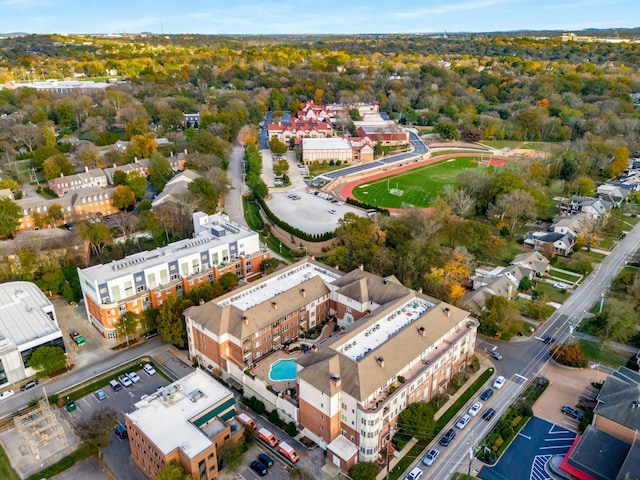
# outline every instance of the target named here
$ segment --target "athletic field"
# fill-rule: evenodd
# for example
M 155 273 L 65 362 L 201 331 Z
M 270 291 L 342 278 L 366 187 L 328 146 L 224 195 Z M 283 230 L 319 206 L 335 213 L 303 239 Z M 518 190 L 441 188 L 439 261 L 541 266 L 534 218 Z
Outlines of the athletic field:
M 490 161 L 490 157 L 466 156 L 461 156 L 433 163 L 395 174 L 390 175 L 370 181 L 365 181 L 352 189 L 352 194 L 356 199 L 369 204 L 387 208 L 394 208 L 429 207 L 440 191 L 447 185 L 455 185 L 457 175 L 461 172 L 468 169 L 492 169 L 498 162 Z M 479 164 L 482 160 L 485 164 Z

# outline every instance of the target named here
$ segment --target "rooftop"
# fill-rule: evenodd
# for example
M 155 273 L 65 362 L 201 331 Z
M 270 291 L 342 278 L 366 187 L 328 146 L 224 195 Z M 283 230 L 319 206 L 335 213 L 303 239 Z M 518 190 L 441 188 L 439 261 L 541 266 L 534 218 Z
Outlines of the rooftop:
M 165 456 L 179 447 L 188 457 L 192 458 L 210 446 L 212 442 L 209 436 L 219 432 L 220 416 L 225 417 L 228 412 L 233 410 L 233 394 L 202 370 L 198 369 L 192 373 L 166 387 L 162 390 L 135 404 L 135 410 L 127 415 L 132 424 L 138 427 Z M 210 413 L 206 411 L 223 402 L 220 408 L 215 408 Z
M 56 322 L 43 310 L 46 308 L 53 312 L 53 306 L 36 285 L 29 282 L 17 281 L 0 284 L 0 348 L 7 346 L 12 342 L 19 346 L 46 336 L 61 332 Z
M 328 150 L 331 149 L 351 149 L 351 144 L 347 139 L 340 137 L 332 137 L 328 138 L 303 138 L 303 150 L 306 149 Z

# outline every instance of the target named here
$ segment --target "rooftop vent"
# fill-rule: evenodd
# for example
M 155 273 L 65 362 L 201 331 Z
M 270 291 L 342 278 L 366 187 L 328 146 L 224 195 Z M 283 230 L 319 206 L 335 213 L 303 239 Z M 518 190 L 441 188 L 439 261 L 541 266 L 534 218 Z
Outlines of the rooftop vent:
M 195 403 L 198 400 L 204 397 L 204 394 L 199 388 L 188 393 L 188 396 L 191 401 Z
M 277 310 L 277 302 L 273 301 L 274 302 L 271 302 L 272 307 L 273 305 L 274 310 Z
M 376 360 L 379 366 L 382 368 L 384 367 L 384 358 L 382 357 L 377 357 Z
M 449 307 L 447 307 L 443 309 L 444 314 L 448 317 L 450 317 L 451 309 L 450 311 Z
M 426 330 L 422 325 L 418 330 L 419 334 L 424 338 L 426 334 Z

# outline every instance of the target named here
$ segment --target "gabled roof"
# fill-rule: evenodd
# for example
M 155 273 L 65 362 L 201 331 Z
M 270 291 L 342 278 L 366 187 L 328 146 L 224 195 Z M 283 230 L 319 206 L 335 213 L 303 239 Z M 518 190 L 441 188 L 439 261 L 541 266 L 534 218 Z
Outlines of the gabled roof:
M 513 265 L 521 265 L 534 271 L 538 274 L 546 272 L 549 267 L 550 263 L 548 259 L 543 255 L 536 251 L 532 251 L 532 252 L 520 254 L 515 257 L 510 263 Z
M 367 299 L 378 305 L 384 305 L 389 302 L 397 300 L 404 297 L 410 293 L 412 290 L 404 286 L 393 276 L 383 278 L 363 270 L 356 269 L 331 282 L 333 286 L 339 287 L 338 292 L 355 299 L 364 298 L 363 292 L 366 292 Z

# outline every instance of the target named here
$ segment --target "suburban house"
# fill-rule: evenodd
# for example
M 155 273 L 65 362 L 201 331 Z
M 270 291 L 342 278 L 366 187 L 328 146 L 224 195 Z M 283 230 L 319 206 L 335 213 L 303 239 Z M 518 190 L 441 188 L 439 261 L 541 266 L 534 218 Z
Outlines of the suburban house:
M 584 433 L 578 436 L 564 459 L 558 459 L 560 473 L 569 474 L 578 479 L 609 479 L 622 480 L 640 477 L 640 374 L 625 367 L 621 367 L 606 379 L 597 397 L 592 424 L 588 426 Z
M 486 301 L 493 296 L 497 295 L 510 299 L 517 297 L 520 281 L 524 278 L 533 279 L 536 274 L 534 270 L 519 264 L 513 264 L 506 267 L 496 267 L 491 269 L 484 267 L 480 267 L 476 269 L 475 274 L 471 279 L 473 286 L 473 291 L 465 295 L 461 300 L 461 304 L 467 309 L 473 312 L 481 312 L 485 307 Z
M 607 213 L 613 206 L 610 202 L 602 198 L 598 198 L 579 196 L 575 196 L 569 200 L 567 207 L 570 214 L 584 213 L 593 218 L 598 218 L 607 214 Z
M 270 275 L 208 302 L 185 310 L 190 357 L 208 370 L 219 369 L 225 379 L 242 387 L 247 395 L 256 395 L 287 418 L 298 423 L 305 434 L 326 451 L 328 460 L 346 471 L 358 461 L 375 461 L 386 444 L 389 432 L 401 411 L 412 402 L 428 401 L 435 395 L 444 391 L 452 376 L 464 369 L 475 347 L 478 322 L 466 311 L 403 286 L 395 277 L 381 277 L 360 269 L 345 273 L 307 258 L 276 271 Z M 270 379 L 261 379 L 253 372 L 275 352 L 303 343 L 308 351 L 296 358 L 297 370 L 294 385 L 280 393 L 266 386 Z M 319 346 L 301 338 L 301 334 L 333 316 L 342 331 Z
M 541 277 L 550 270 L 550 261 L 543 255 L 536 251 L 523 253 L 516 256 L 510 263 L 512 265 L 520 265 L 533 271 L 536 277 Z
M 617 182 L 615 183 L 608 183 L 598 186 L 596 190 L 596 196 L 611 204 L 616 207 L 620 207 L 629 195 L 637 189 L 637 184 L 633 185 L 630 185 L 626 183 Z
M 261 247 L 258 234 L 229 220 L 227 216 L 218 214 L 210 216 L 197 211 L 193 217 L 194 224 L 198 225 L 199 234 L 194 238 L 178 241 L 151 251 L 145 251 L 128 256 L 123 259 L 78 270 L 87 316 L 91 324 L 106 338 L 115 339 L 118 335 L 117 329 L 121 315 L 129 311 L 139 314 L 150 308 L 157 308 L 170 296 L 181 296 L 196 286 L 213 281 L 230 272 L 242 279 L 252 279 L 259 275 L 262 261 L 269 258 L 269 253 Z
M 61 175 L 60 177 L 54 178 L 48 181 L 48 186 L 56 195 L 61 196 L 66 194 L 71 191 L 91 187 L 98 187 L 102 188 L 108 186 L 107 177 L 104 171 L 100 168 L 90 169 L 85 166 L 85 171 L 77 174 L 67 176 Z
M 534 250 L 548 252 L 552 254 L 567 255 L 571 252 L 575 243 L 575 235 L 570 233 L 548 232 L 528 232 L 523 242 L 533 246 Z
M 234 394 L 202 370 L 197 370 L 158 391 L 135 403 L 133 411 L 125 414 L 125 421 L 132 458 L 137 467 L 151 480 L 156 477 L 165 464 L 173 462 L 181 465 L 190 478 L 197 478 L 201 480 L 215 480 L 219 479 L 218 462 L 218 451 L 225 442 L 232 441 L 237 442 L 242 439 L 244 427 L 236 418 Z
M 142 176 L 147 177 L 149 172 L 148 172 L 150 160 L 148 159 L 137 159 L 133 162 L 128 164 L 118 166 L 114 164 L 113 167 L 107 168 L 104 169 L 104 172 L 107 177 L 109 184 L 113 184 L 113 175 L 116 171 L 120 171 L 128 174 L 133 171 L 139 172 Z
M 165 186 L 161 193 L 152 201 L 153 208 L 163 205 L 175 206 L 181 203 L 183 197 L 189 193 L 189 186 L 192 181 L 198 178 L 203 178 L 203 176 L 192 170 L 184 170 L 170 179 Z
M 193 127 L 197 127 L 200 122 L 201 117 L 199 112 L 194 112 L 196 113 L 184 113 L 184 123 L 186 128 Z

